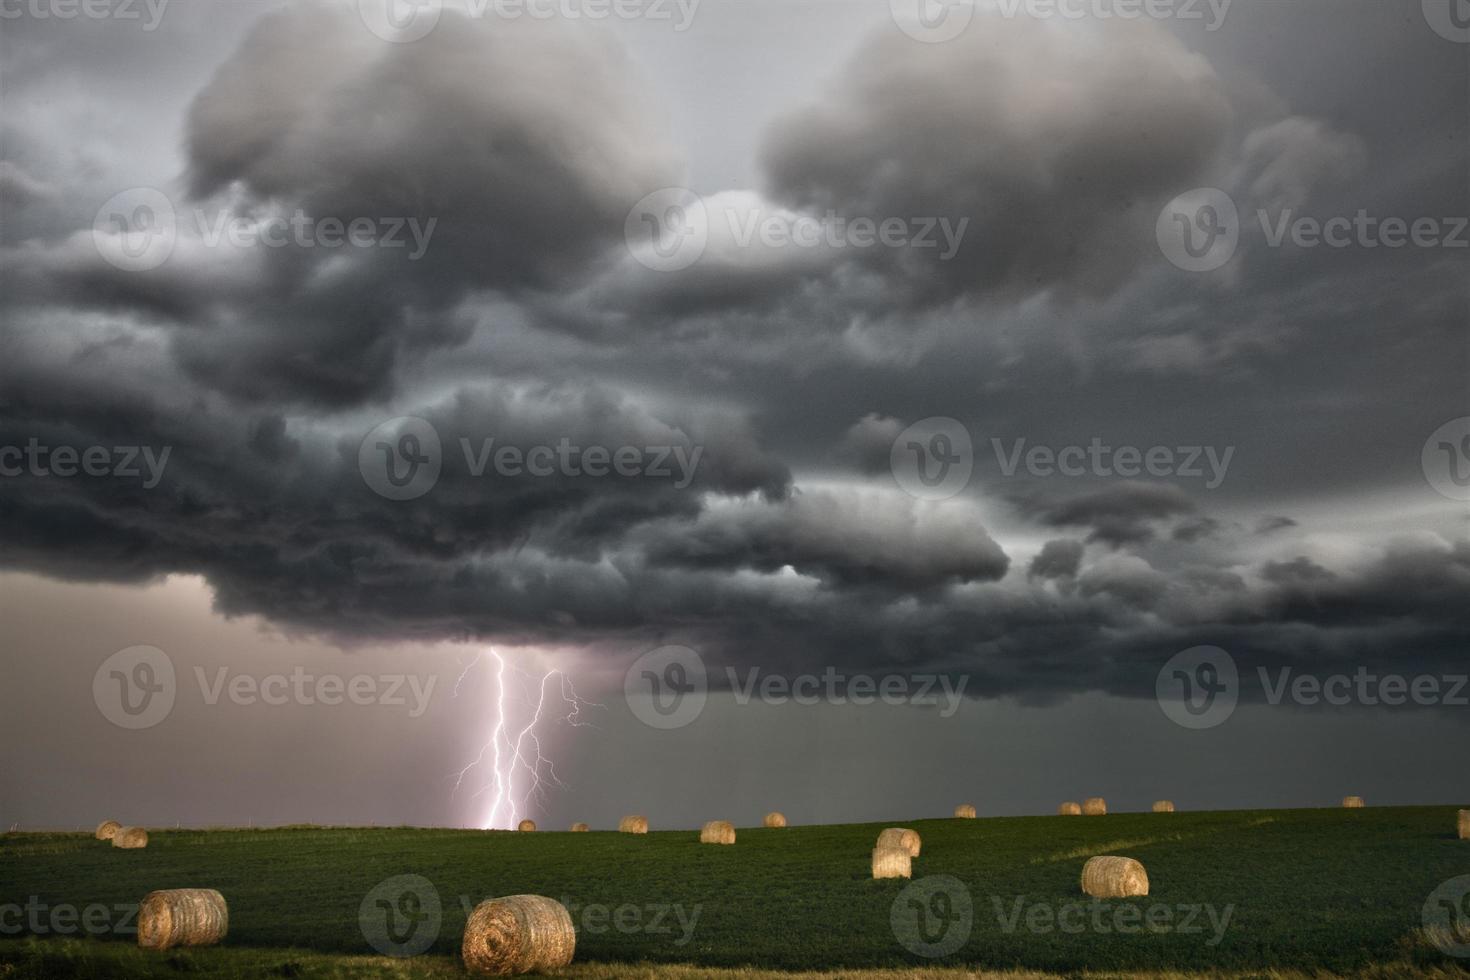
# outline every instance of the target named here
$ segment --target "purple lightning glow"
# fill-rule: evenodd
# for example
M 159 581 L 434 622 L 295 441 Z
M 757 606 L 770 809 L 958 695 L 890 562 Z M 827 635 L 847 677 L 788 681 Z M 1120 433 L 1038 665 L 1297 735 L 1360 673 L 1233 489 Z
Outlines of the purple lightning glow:
M 495 663 L 495 692 L 489 732 L 475 759 L 458 772 L 453 793 L 458 793 L 471 771 L 488 766 L 489 771 L 479 774 L 479 786 L 470 798 L 490 797 L 490 808 L 479 822 L 482 829 L 513 829 L 534 805 L 544 806 L 546 787 L 564 788 L 551 759 L 543 751 L 542 738 L 548 726 L 563 724 L 573 727 L 591 727 L 582 717 L 583 708 L 603 707 L 580 697 L 565 672 L 559 668 L 550 668 L 539 677 L 511 665 L 492 647 L 488 652 Z M 457 679 L 454 690 L 456 698 L 466 676 L 481 662 L 484 653 L 478 653 Z M 510 717 L 517 710 L 530 717 L 517 731 Z M 511 686 L 519 676 L 524 699 Z M 534 701 L 529 691 L 534 686 Z

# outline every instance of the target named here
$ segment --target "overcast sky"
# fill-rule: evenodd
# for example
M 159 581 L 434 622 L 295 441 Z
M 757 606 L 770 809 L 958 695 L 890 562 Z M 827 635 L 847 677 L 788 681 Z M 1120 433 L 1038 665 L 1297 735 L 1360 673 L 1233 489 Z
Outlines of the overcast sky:
M 645 810 L 656 828 L 785 809 L 795 823 L 938 815 L 969 799 L 984 813 L 1038 812 L 1092 794 L 1132 809 L 1171 796 L 1182 808 L 1459 801 L 1470 647 L 1470 31 L 1450 0 L 1161 0 L 1144 19 L 1127 0 L 916 7 L 914 0 L 658 0 L 600 19 L 597 0 L 526 1 L 547 19 L 486 2 L 183 0 L 102 4 L 76 16 L 65 0 L 4 0 L 0 20 L 0 651 L 5 667 L 0 823 L 11 824 L 357 822 L 484 825 L 527 814 L 554 825 Z M 739 690 L 754 677 L 884 677 L 939 704 L 773 704 Z M 1280 674 L 1433 679 L 1437 693 L 1388 709 L 1372 679 L 1335 707 L 1272 695 Z M 1216 678 L 1180 653 L 1204 646 L 1235 671 L 1228 716 L 1161 711 L 1161 683 Z M 372 680 L 371 705 L 250 701 L 249 685 L 297 673 Z M 516 770 L 512 806 L 493 808 L 496 711 L 517 732 L 544 691 L 540 754 Z M 115 703 L 128 684 L 158 679 L 161 655 L 173 672 L 169 710 L 145 725 Z M 648 678 L 695 685 L 702 711 L 654 711 L 635 689 Z

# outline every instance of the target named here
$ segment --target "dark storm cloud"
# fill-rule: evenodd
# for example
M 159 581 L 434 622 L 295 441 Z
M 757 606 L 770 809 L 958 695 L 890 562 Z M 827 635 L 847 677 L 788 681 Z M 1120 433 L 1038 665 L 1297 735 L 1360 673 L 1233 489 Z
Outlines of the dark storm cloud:
M 1156 524 L 1168 518 L 1193 512 L 1197 505 L 1182 489 L 1174 485 L 1124 481 L 1110 487 L 1060 500 L 1018 499 L 1018 506 L 1048 527 L 1087 527 L 1092 529 L 1087 541 L 1099 541 L 1115 547 L 1145 542 L 1154 537 Z

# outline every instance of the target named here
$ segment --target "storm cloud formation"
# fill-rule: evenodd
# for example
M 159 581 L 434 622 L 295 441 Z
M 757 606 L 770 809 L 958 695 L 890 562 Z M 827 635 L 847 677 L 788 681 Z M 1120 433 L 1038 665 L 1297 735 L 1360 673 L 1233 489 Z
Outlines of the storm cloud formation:
M 70 580 L 140 582 L 177 571 L 205 577 L 223 613 L 252 613 L 339 641 L 458 638 L 569 643 L 617 656 L 658 642 L 688 642 L 716 661 L 795 669 L 831 664 L 973 674 L 970 693 L 1043 702 L 1087 690 L 1149 695 L 1159 664 L 1191 644 L 1225 645 L 1247 663 L 1439 667 L 1461 662 L 1470 630 L 1470 551 L 1464 507 L 1433 492 L 1420 469 L 1424 439 L 1466 409 L 1466 252 L 1452 249 L 1322 252 L 1269 246 L 1254 211 L 1466 215 L 1464 90 L 1447 95 L 1464 53 L 1421 24 L 1361 5 L 1324 19 L 1331 39 L 1385 51 L 1386 67 L 1313 85 L 1284 54 L 1251 43 L 1303 14 L 1240 4 L 1234 31 L 1207 38 L 1158 24 L 1045 22 L 984 16 L 958 40 L 933 46 L 905 36 L 879 13 L 858 51 L 832 58 L 824 86 L 795 92 L 756 134 L 671 115 L 639 44 L 597 24 L 446 16 L 428 37 L 401 45 L 375 38 L 345 4 L 303 2 L 235 15 L 228 47 L 175 72 L 180 95 L 139 126 L 159 142 L 124 166 L 114 134 L 62 130 L 42 111 L 55 77 L 27 78 L 11 53 L 25 44 L 82 62 L 60 22 L 6 25 L 0 197 L 6 216 L 1 279 L 0 447 L 146 447 L 170 453 L 160 481 L 17 470 L 0 493 L 4 565 Z M 1190 476 L 1004 473 L 991 440 L 1061 447 L 1100 437 L 1114 445 L 1235 448 L 1231 472 L 1217 490 Z M 722 223 L 727 215 L 965 221 L 960 250 L 745 247 Z M 399 220 L 434 228 L 420 259 L 391 248 L 211 245 L 194 217 Z M 1240 205 L 1240 253 L 1228 268 L 1203 276 L 1171 266 L 1154 236 L 1161 208 L 1200 185 L 1223 188 Z M 712 222 L 706 254 L 676 273 L 640 266 L 625 242 L 625 219 L 648 193 L 684 183 L 702 191 Z M 181 219 L 169 261 L 141 272 L 108 263 L 92 229 L 98 206 L 139 185 L 165 190 Z M 974 436 L 974 477 L 950 500 L 918 499 L 894 480 L 889 449 L 910 423 L 953 417 Z M 439 437 L 439 480 L 415 499 L 393 500 L 370 485 L 359 451 L 380 422 L 422 418 Z M 697 460 L 685 482 L 672 474 L 483 468 L 498 447 L 565 446 Z M 744 185 L 704 187 L 685 155 L 701 139 L 749 161 Z M 195 14 L 120 43 L 186 60 Z M 84 115 L 63 97 L 55 111 L 80 126 Z M 1436 135 L 1410 140 L 1404 112 Z M 117 107 L 94 80 L 86 98 Z

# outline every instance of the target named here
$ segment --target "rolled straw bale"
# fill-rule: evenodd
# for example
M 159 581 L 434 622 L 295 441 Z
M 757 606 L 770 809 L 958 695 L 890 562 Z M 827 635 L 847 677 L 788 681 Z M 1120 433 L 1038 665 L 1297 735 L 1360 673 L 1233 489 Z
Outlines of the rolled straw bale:
M 228 930 L 228 909 L 225 899 L 218 890 L 192 888 L 153 891 L 144 898 L 138 913 L 137 937 L 139 948 L 161 950 L 177 946 L 204 946 L 217 944 L 225 938 Z
M 646 817 L 639 815 L 632 815 L 621 818 L 617 829 L 622 833 L 643 834 L 648 833 L 648 821 Z
M 112 844 L 113 848 L 132 849 L 146 848 L 148 841 L 148 833 L 144 828 L 136 827 L 122 827 L 117 830 L 112 838 Z
M 1059 805 L 1057 812 L 1060 815 L 1081 815 L 1083 810 L 1077 802 L 1069 801 Z
M 919 857 L 921 849 L 921 839 L 919 834 L 911 829 L 899 828 L 887 828 L 880 833 L 876 846 L 880 848 L 889 847 L 895 847 L 903 850 L 912 857 Z
M 519 822 L 517 829 L 520 832 L 532 832 L 536 831 L 537 827 L 536 823 L 532 820 L 528 818 Z
M 467 971 L 483 975 L 502 976 L 554 970 L 568 965 L 573 959 L 576 937 L 571 916 L 562 904 L 550 898 L 532 895 L 517 895 L 484 901 L 474 909 L 466 924 L 462 946 L 462 957 Z
M 911 854 L 906 850 L 898 847 L 880 846 L 872 850 L 872 877 L 876 879 L 897 878 L 911 878 Z
M 584 822 L 573 823 L 570 829 L 571 832 L 587 832 L 591 829 L 588 824 Z
M 1170 813 L 1175 812 L 1175 804 L 1171 801 L 1165 800 L 1155 801 L 1152 807 L 1153 812 L 1158 813 Z
M 1134 859 L 1114 856 L 1098 856 L 1090 859 L 1085 864 L 1081 878 L 1081 889 L 1089 896 L 1101 898 L 1121 898 L 1149 895 L 1149 881 L 1143 865 Z
M 704 844 L 710 844 L 733 845 L 736 841 L 736 833 L 732 823 L 726 821 L 709 821 L 703 825 L 700 836 L 700 842 Z
M 113 839 L 116 833 L 122 826 L 118 821 L 112 820 L 104 820 L 97 828 L 94 834 L 95 839 L 101 841 L 109 841 Z
M 787 820 L 783 813 L 773 811 L 764 817 L 763 823 L 766 828 L 783 828 L 787 826 Z
M 1085 800 L 1082 805 L 1082 813 L 1085 815 L 1105 815 L 1107 811 L 1106 803 L 1104 799 L 1100 797 L 1093 797 Z
M 1464 840 L 1470 839 L 1470 810 L 1460 810 L 1458 813 L 1458 835 L 1459 839 Z
M 954 818 L 971 819 L 976 819 L 976 808 L 971 804 L 962 804 L 955 807 L 954 814 Z
M 1347 808 L 1362 808 L 1365 806 L 1363 798 L 1359 796 L 1346 796 L 1342 802 L 1342 807 Z

